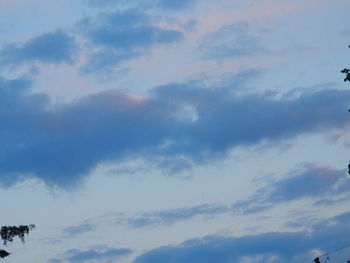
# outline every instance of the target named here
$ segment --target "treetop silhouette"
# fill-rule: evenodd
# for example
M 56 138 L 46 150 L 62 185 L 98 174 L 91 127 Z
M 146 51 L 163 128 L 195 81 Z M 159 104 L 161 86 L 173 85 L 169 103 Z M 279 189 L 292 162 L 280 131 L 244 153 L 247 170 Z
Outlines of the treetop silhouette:
M 3 240 L 3 245 L 7 246 L 8 243 L 13 241 L 15 237 L 18 237 L 24 244 L 25 240 L 25 235 L 28 235 L 30 231 L 34 229 L 36 226 L 32 224 L 30 225 L 8 226 L 2 226 L 0 232 L 1 239 Z M 0 258 L 4 258 L 10 255 L 10 253 L 5 250 L 1 249 L 0 250 Z
M 344 70 L 341 70 L 341 73 L 347 74 L 346 75 L 345 79 L 344 77 L 344 82 L 349 81 L 350 81 L 350 69 L 346 68 L 342 69 Z M 350 44 L 348 47 L 350 48 Z

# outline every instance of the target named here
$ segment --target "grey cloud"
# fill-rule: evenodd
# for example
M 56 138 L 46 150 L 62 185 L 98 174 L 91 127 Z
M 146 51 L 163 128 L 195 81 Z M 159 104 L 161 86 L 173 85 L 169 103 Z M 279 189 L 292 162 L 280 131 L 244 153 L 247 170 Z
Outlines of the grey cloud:
M 47 64 L 73 63 L 76 49 L 77 47 L 74 38 L 70 36 L 62 31 L 55 31 L 57 32 L 47 33 L 41 35 L 21 44 L 12 44 L 8 45 L 0 50 L 0 64 L 7 66 L 16 66 L 20 64 L 34 62 L 39 62 Z
M 48 106 L 50 102 L 46 96 L 26 92 L 30 87 L 30 82 L 23 79 L 11 81 L 0 79 L 0 93 L 2 100 L 0 107 L 0 142 L 2 146 L 0 150 L 0 181 L 5 186 L 10 186 L 19 181 L 29 177 L 37 177 L 48 184 L 68 188 L 76 186 L 98 163 L 111 160 L 121 161 L 134 156 L 153 158 L 161 157 L 166 158 L 168 163 L 173 157 L 176 162 L 180 156 L 194 164 L 199 164 L 221 156 L 234 147 L 254 145 L 263 141 L 277 141 L 293 138 L 302 134 L 320 132 L 343 127 L 347 124 L 348 116 L 342 109 L 347 108 L 349 101 L 349 91 L 330 89 L 301 93 L 299 97 L 283 97 L 278 99 L 267 94 L 235 95 L 230 88 L 203 88 L 195 84 L 172 84 L 153 89 L 147 98 L 141 99 L 129 96 L 121 91 L 107 91 L 88 96 L 72 103 Z M 185 108 L 191 108 L 197 118 L 190 119 L 184 113 Z
M 198 206 L 169 210 L 144 213 L 139 216 L 133 217 L 129 217 L 121 216 L 117 221 L 135 228 L 139 228 L 152 226 L 169 225 L 184 220 L 199 216 L 214 217 L 218 215 L 230 213 L 235 214 L 249 214 L 262 212 L 279 204 L 299 200 L 303 198 L 309 198 L 315 200 L 315 205 L 326 205 L 335 204 L 341 201 L 349 200 L 348 190 L 350 185 L 350 179 L 346 177 L 343 171 L 322 167 L 309 165 L 302 170 L 292 172 L 285 178 L 276 181 L 265 187 L 258 189 L 249 199 L 237 201 L 231 206 L 219 204 L 203 204 Z M 327 204 L 325 200 L 329 200 Z
M 56 245 L 60 243 L 63 243 L 63 240 L 56 238 L 44 238 L 39 241 L 43 242 L 44 244 L 55 245 Z
M 157 211 L 144 213 L 139 216 L 133 217 L 126 217 L 124 216 L 117 219 L 117 224 L 124 224 L 128 225 L 133 228 L 153 227 L 154 226 L 170 225 L 178 222 L 194 218 L 199 216 L 212 217 L 221 214 L 226 213 L 229 209 L 227 206 L 215 204 L 203 204 L 198 206 L 173 209 L 169 210 Z
M 92 74 L 98 72 L 103 72 L 107 73 L 111 72 L 111 68 L 116 65 L 134 58 L 138 57 L 142 53 L 134 51 L 125 51 L 121 52 L 106 48 L 104 48 L 90 55 L 86 64 L 80 68 L 80 72 L 84 74 Z
M 315 205 L 325 205 L 336 204 L 342 201 L 349 200 L 348 190 L 350 183 L 350 179 L 341 171 L 328 168 L 307 165 L 305 169 L 291 172 L 284 178 L 274 181 L 268 185 L 257 190 L 250 198 L 238 201 L 230 205 L 213 203 L 165 210 L 143 212 L 138 214 L 112 213 L 103 217 L 103 222 L 110 224 L 125 225 L 135 229 L 154 227 L 167 226 L 180 222 L 196 218 L 207 219 L 211 219 L 217 216 L 227 214 L 237 215 L 244 214 L 249 214 L 262 212 L 275 206 L 283 204 L 287 202 L 299 200 L 303 198 L 309 198 L 314 200 Z M 292 227 L 302 227 L 318 221 L 313 214 L 307 214 L 306 217 L 294 222 L 289 222 L 287 226 Z M 332 220 L 346 220 L 347 215 L 342 215 Z M 76 227 L 80 230 L 80 227 L 85 228 L 84 225 Z M 325 200 L 330 200 L 325 204 Z
M 82 234 L 88 232 L 94 231 L 96 228 L 96 226 L 92 224 L 84 223 L 86 224 L 83 224 L 75 226 L 70 226 L 63 229 L 64 234 L 70 237 L 74 237 L 74 236 Z
M 350 179 L 346 177 L 344 171 L 322 167 L 312 166 L 310 165 L 299 171 L 295 171 L 287 177 L 274 182 L 267 186 L 257 190 L 256 193 L 246 200 L 238 201 L 232 206 L 233 210 L 237 212 L 239 211 L 245 214 L 261 212 L 278 204 L 298 200 L 304 198 L 308 198 L 315 199 L 315 205 L 325 205 L 340 201 L 344 198 L 343 195 L 347 194 L 350 183 Z M 340 200 L 336 198 L 341 197 Z
M 136 258 L 133 263 L 181 263 L 185 262 L 200 263 L 209 263 L 216 262 L 220 263 L 229 262 L 245 262 L 262 263 L 266 262 L 277 263 L 308 262 L 314 258 L 310 250 L 330 251 L 335 248 L 341 247 L 348 243 L 348 238 L 350 234 L 348 217 L 348 213 L 340 216 L 327 220 L 313 226 L 310 231 L 300 232 L 271 232 L 260 234 L 237 237 L 230 237 L 210 236 L 189 240 L 175 246 L 168 246 L 156 248 L 145 253 Z M 339 253 L 328 255 L 337 262 L 346 262 L 348 259 L 348 253 L 343 254 Z M 321 258 L 322 262 L 326 258 Z
M 149 49 L 156 45 L 160 45 L 176 43 L 183 40 L 183 35 L 181 31 L 166 29 L 153 24 L 150 17 L 143 11 L 136 9 L 127 9 L 129 10 L 102 13 L 94 18 L 86 18 L 78 24 L 79 29 L 92 46 L 99 48 L 99 50 L 91 54 L 87 65 L 83 67 L 83 71 L 90 73 L 101 68 L 108 68 L 117 65 L 123 61 L 131 59 L 141 55 Z
M 178 10 L 182 10 L 189 7 L 193 6 L 199 2 L 201 1 L 199 0 L 157 0 L 158 6 L 168 9 Z

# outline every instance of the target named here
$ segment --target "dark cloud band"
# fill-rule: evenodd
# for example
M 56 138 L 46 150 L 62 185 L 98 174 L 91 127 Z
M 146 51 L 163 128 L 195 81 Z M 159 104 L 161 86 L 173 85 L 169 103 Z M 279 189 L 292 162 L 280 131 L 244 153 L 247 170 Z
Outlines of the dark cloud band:
M 202 88 L 194 84 L 173 84 L 153 89 L 148 98 L 131 97 L 119 91 L 111 91 L 99 93 L 85 97 L 73 103 L 49 106 L 49 99 L 45 95 L 29 94 L 24 91 L 30 84 L 24 80 L 7 81 L 0 80 L 0 90 L 2 102 L 0 106 L 1 132 L 0 175 L 1 184 L 12 185 L 25 176 L 35 176 L 50 184 L 68 187 L 76 183 L 100 162 L 112 160 L 123 160 L 133 156 L 164 156 L 171 159 L 184 156 L 196 164 L 222 154 L 235 147 L 245 145 L 252 145 L 265 141 L 276 141 L 294 137 L 301 134 L 328 130 L 343 127 L 347 124 L 348 117 L 344 111 L 348 104 L 349 91 L 331 89 L 304 93 L 299 96 L 278 99 L 265 94 L 255 94 L 244 96 L 235 95 L 230 88 Z

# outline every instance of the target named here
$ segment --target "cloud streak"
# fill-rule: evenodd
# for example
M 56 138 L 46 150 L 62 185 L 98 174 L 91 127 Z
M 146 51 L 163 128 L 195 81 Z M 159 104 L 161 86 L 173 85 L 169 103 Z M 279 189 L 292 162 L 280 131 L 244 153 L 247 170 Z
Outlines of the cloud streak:
M 345 176 L 344 171 L 323 167 L 319 167 L 310 165 L 301 170 L 295 171 L 285 178 L 276 181 L 263 188 L 258 189 L 250 198 L 236 202 L 231 208 L 236 212 L 247 214 L 261 212 L 274 206 L 282 203 L 294 201 L 307 198 L 316 200 L 315 203 L 320 205 L 335 202 L 338 198 L 342 199 L 347 194 L 350 183 L 350 179 Z
M 116 262 L 119 258 L 127 256 L 133 252 L 129 249 L 118 249 L 106 247 L 95 249 L 83 250 L 75 249 L 69 250 L 64 254 L 63 259 L 51 259 L 47 262 L 52 263 L 73 263 L 88 262 L 93 263 L 98 262 L 103 263 Z
M 133 228 L 139 228 L 160 226 L 169 225 L 176 223 L 180 221 L 188 220 L 197 217 L 202 216 L 210 218 L 224 213 L 228 212 L 229 208 L 227 206 L 215 204 L 203 204 L 198 206 L 173 209 L 165 210 L 161 211 L 147 212 L 135 217 L 120 217 L 116 220 L 117 224 L 125 224 Z
M 259 189 L 247 199 L 239 200 L 231 205 L 217 204 L 203 204 L 196 206 L 157 211 L 146 212 L 136 216 L 117 215 L 113 220 L 120 224 L 124 224 L 130 227 L 135 228 L 156 227 L 170 225 L 183 221 L 198 217 L 202 217 L 210 219 L 222 214 L 243 215 L 263 212 L 278 205 L 303 199 L 308 199 L 313 200 L 315 205 L 327 205 L 343 201 L 349 199 L 348 191 L 350 184 L 350 179 L 344 175 L 344 171 L 311 165 L 307 165 L 303 169 L 294 171 L 290 173 L 284 178 L 275 181 L 266 186 Z
M 225 262 L 247 262 L 260 263 L 267 262 L 276 263 L 307 262 L 315 257 L 311 250 L 328 251 L 348 243 L 349 229 L 349 212 L 322 222 L 312 227 L 311 231 L 299 232 L 271 232 L 260 234 L 237 237 L 231 237 L 209 236 L 186 241 L 176 246 L 166 246 L 157 248 L 143 254 L 136 258 L 132 263 L 174 263 L 191 262 L 196 263 Z M 334 256 L 338 262 L 346 261 L 348 255 L 339 255 L 331 255 L 331 259 Z

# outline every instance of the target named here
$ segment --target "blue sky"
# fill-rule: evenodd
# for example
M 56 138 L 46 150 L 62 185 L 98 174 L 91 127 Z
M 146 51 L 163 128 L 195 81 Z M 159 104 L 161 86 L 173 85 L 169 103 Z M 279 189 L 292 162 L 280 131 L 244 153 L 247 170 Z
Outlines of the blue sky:
M 4 201 L 0 225 L 37 224 L 37 229 L 31 233 L 24 246 L 17 240 L 7 247 L 13 253 L 6 262 L 61 263 L 207 263 L 309 262 L 316 256 L 350 243 L 349 234 L 350 181 L 347 172 L 350 137 L 348 133 L 350 98 L 349 84 L 344 82 L 340 70 L 350 65 L 348 12 L 350 5 L 346 0 L 323 0 L 319 1 L 235 0 L 60 0 L 0 0 L 0 196 Z M 331 255 L 331 262 L 345 261 L 348 250 Z

